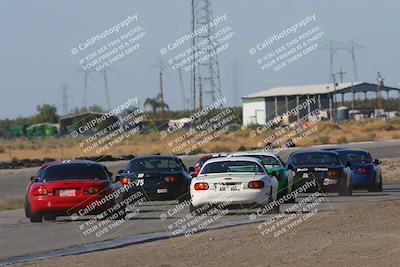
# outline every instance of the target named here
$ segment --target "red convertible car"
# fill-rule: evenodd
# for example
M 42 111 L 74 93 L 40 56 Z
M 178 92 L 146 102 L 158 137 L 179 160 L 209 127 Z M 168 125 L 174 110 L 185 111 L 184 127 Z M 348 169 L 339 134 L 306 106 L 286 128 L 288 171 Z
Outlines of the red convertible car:
M 43 218 L 46 220 L 55 220 L 57 216 L 62 216 L 74 214 L 78 216 L 93 214 L 99 214 L 115 204 L 115 199 L 104 201 L 105 197 L 113 193 L 114 189 L 114 185 L 111 179 L 112 175 L 105 166 L 96 162 L 79 160 L 67 161 L 52 162 L 44 165 L 40 168 L 36 175 L 32 177 L 26 191 L 25 206 L 26 217 L 32 222 L 42 222 Z

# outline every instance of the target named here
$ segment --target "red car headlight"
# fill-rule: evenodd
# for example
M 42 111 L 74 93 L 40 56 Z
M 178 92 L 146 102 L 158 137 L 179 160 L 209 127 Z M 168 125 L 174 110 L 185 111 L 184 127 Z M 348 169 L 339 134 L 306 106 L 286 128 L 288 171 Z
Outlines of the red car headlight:
M 333 170 L 328 171 L 328 176 L 335 177 L 339 177 L 340 175 L 340 171 L 335 169 L 331 169 Z
M 85 192 L 85 193 L 90 194 L 96 194 L 100 192 L 100 188 L 96 186 L 91 186 L 87 188 Z
M 177 183 L 178 181 L 178 177 L 174 176 L 166 176 L 168 177 L 164 177 L 164 180 L 168 183 Z
M 199 190 L 208 190 L 209 186 L 208 183 L 202 182 L 201 183 L 197 183 L 194 185 L 194 189 L 198 191 Z
M 262 181 L 251 181 L 248 183 L 248 187 L 252 189 L 260 189 L 264 188 L 264 182 Z
M 44 187 L 40 186 L 42 187 L 37 187 L 33 188 L 32 194 L 35 196 L 41 196 L 48 195 L 48 190 Z

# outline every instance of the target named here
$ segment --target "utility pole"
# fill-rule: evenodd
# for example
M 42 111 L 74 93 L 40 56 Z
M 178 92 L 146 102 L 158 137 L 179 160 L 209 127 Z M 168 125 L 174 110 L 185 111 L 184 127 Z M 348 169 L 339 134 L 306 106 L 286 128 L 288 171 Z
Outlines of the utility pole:
M 105 67 L 101 72 L 102 72 L 104 81 L 105 91 L 106 100 L 108 112 L 109 111 L 111 110 L 111 105 L 109 91 L 107 75 L 107 71 Z
M 343 75 L 347 72 L 343 72 L 341 67 L 340 70 L 340 71 L 335 74 L 339 75 L 340 79 L 340 83 L 343 83 Z M 344 95 L 342 92 L 341 97 L 341 105 L 344 105 Z
M 199 110 L 202 110 L 203 108 L 203 93 L 201 79 L 199 79 Z
M 383 79 L 380 72 L 378 70 L 377 74 L 377 78 L 376 79 L 377 83 L 376 96 L 376 109 L 377 111 L 375 115 L 376 118 L 380 117 L 381 113 L 382 106 L 381 97 L 381 88 L 383 85 Z
M 238 67 L 236 63 L 233 63 L 232 66 L 232 74 L 233 82 L 232 80 L 233 86 L 234 97 L 235 99 L 234 103 L 236 106 L 240 106 L 240 103 L 238 91 Z
M 180 85 L 182 100 L 183 109 L 185 112 L 186 108 L 186 96 L 184 86 L 183 78 L 181 68 L 178 68 L 178 72 L 179 76 Z
M 197 78 L 196 71 L 196 64 L 195 66 L 196 58 L 195 59 L 196 51 L 196 43 L 195 38 L 192 38 L 192 50 L 193 50 L 192 54 L 192 58 L 191 65 L 192 63 L 191 82 L 191 91 L 192 97 L 191 95 L 192 106 L 192 110 L 195 111 L 196 109 L 196 93 L 197 95 L 196 88 L 196 76 Z M 195 10 L 195 0 L 191 0 L 192 14 L 192 34 L 195 30 L 196 19 Z
M 346 72 L 344 72 L 343 73 L 342 68 L 340 68 L 340 71 L 335 74 L 339 75 L 340 79 L 340 83 L 343 83 L 343 77 L 345 73 L 346 75 Z
M 64 116 L 68 114 L 69 110 L 68 105 L 68 89 L 69 89 L 67 85 L 65 85 L 65 84 L 61 86 L 61 91 L 62 97 L 61 95 L 62 101 L 61 105 L 62 113 Z
M 334 101 L 333 106 L 334 111 L 333 114 L 334 112 L 333 119 L 334 123 L 336 124 L 336 119 L 337 107 L 336 90 L 336 75 L 334 74 L 332 74 L 333 85 L 334 91 Z
M 160 80 L 160 89 L 161 107 L 161 120 L 164 121 L 165 121 L 165 106 L 164 101 L 163 84 L 163 68 L 161 60 L 160 61 L 160 70 L 159 74 Z
M 165 66 L 160 58 L 159 60 L 158 58 L 158 63 L 155 64 L 150 67 L 153 68 L 157 67 L 159 72 L 159 86 L 160 91 L 159 95 L 161 103 L 160 102 L 161 108 L 161 114 L 160 119 L 164 121 L 165 121 L 166 118 L 165 109 L 164 92 L 164 84 L 163 79 Z

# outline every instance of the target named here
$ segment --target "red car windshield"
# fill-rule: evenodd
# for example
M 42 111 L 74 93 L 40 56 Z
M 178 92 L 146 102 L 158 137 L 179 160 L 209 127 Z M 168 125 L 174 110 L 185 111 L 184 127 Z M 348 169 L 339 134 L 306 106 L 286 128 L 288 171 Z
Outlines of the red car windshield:
M 53 181 L 51 180 L 79 179 L 96 179 L 105 180 L 109 178 L 105 171 L 103 167 L 95 164 L 92 165 L 84 163 L 85 164 L 67 164 L 63 165 L 63 164 L 51 166 L 45 169 L 39 180 Z

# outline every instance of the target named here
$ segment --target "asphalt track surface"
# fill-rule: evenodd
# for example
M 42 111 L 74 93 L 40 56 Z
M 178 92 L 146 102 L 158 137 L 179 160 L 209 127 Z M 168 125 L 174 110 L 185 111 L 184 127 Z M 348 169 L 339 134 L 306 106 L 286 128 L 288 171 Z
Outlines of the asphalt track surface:
M 97 237 L 94 233 L 86 235 L 78 228 L 89 222 L 91 216 L 83 217 L 76 221 L 72 221 L 71 217 L 59 217 L 56 222 L 45 222 L 37 224 L 31 223 L 25 218 L 23 210 L 17 210 L 0 212 L 0 265 L 8 263 L 52 256 L 73 254 L 93 250 L 110 248 L 140 242 L 176 236 L 168 227 L 172 224 L 176 224 L 190 213 L 187 206 L 176 212 L 177 202 L 146 202 L 140 205 L 140 210 L 137 214 L 131 213 L 133 217 L 114 229 Z M 400 199 L 400 184 L 384 184 L 384 190 L 380 193 L 370 193 L 366 191 L 356 191 L 352 197 L 340 197 L 333 193 L 328 195 L 318 209 L 319 212 L 328 212 L 342 203 L 372 201 L 382 201 L 396 199 Z M 12 196 L 23 197 L 30 176 L 36 172 L 37 168 L 15 170 L 0 170 L 0 196 Z M 381 158 L 400 157 L 400 141 L 350 144 L 339 146 L 344 147 L 360 148 L 369 150 L 374 157 Z M 254 222 L 248 218 L 255 210 L 234 210 L 205 227 L 205 229 L 212 227 L 224 227 L 247 223 L 253 223 L 257 221 L 265 221 L 270 215 L 258 216 Z M 127 162 L 111 162 L 106 164 L 114 172 L 125 167 Z M 198 156 L 181 157 L 188 166 L 192 166 Z M 188 243 L 195 241 L 196 234 L 188 237 Z M 310 194 L 304 194 L 297 198 L 298 203 Z M 289 208 L 292 204 L 285 204 L 281 206 L 281 211 Z M 164 214 L 168 214 L 168 210 L 172 214 L 163 220 L 159 219 Z M 283 159 L 287 154 L 283 153 Z

